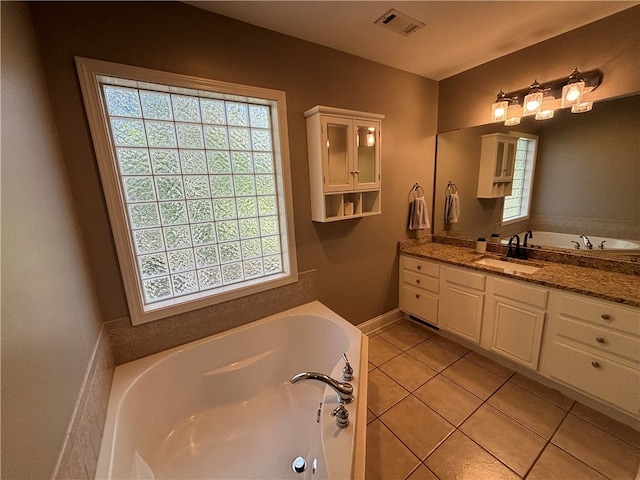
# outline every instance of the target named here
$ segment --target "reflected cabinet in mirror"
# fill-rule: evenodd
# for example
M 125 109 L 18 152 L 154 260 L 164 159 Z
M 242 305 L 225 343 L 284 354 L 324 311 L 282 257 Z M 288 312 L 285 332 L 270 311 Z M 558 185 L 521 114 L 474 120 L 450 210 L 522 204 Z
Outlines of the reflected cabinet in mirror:
M 520 125 L 508 127 L 498 123 L 438 134 L 434 208 L 434 232 L 473 238 L 499 233 L 503 238 L 531 229 L 534 233 L 538 231 L 571 234 L 571 240 L 566 237 L 561 240 L 561 248 L 575 249 L 576 240 L 582 252 L 594 254 L 619 253 L 630 248 L 636 256 L 640 253 L 640 228 L 640 95 L 636 95 L 595 103 L 591 112 L 574 115 L 567 110 L 556 111 L 553 119 L 541 121 L 525 117 Z M 478 189 L 482 136 L 498 133 L 524 138 L 533 138 L 535 162 L 529 172 L 515 171 L 514 188 L 532 180 L 530 194 L 525 193 L 530 213 L 515 221 L 503 221 L 503 207 L 510 197 L 478 198 Z M 444 204 L 449 180 L 457 185 L 460 204 L 460 215 L 457 223 L 444 224 Z M 591 247 L 580 235 L 599 239 Z M 615 239 L 631 240 L 625 244 L 615 243 Z M 603 249 L 598 248 L 604 239 Z

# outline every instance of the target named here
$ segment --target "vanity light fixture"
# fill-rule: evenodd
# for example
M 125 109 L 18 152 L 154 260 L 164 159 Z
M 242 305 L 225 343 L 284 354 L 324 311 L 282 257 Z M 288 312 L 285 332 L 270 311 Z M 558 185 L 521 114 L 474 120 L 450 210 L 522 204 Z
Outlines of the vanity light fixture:
M 553 118 L 555 111 L 560 108 L 571 108 L 571 113 L 583 113 L 592 109 L 593 102 L 584 98 L 602 82 L 602 73 L 596 69 L 582 73 L 576 67 L 568 77 L 542 84 L 535 80 L 527 89 L 506 93 L 501 89 L 497 96 L 496 100 L 491 106 L 491 122 L 503 122 L 508 126 L 519 125 L 521 117 L 534 115 L 537 120 Z
M 576 67 L 570 75 L 567 83 L 562 90 L 562 108 L 574 105 L 580 104 L 582 99 L 585 83 Z
M 593 103 L 592 101 L 588 101 L 573 105 L 571 108 L 571 112 L 574 113 L 584 113 L 589 111 L 592 109 Z
M 530 115 L 539 113 L 541 108 L 544 94 L 544 90 L 543 89 L 536 79 L 531 85 L 528 94 L 524 97 L 523 106 L 523 115 Z
M 492 104 L 491 115 L 491 122 L 505 121 L 507 117 L 507 111 L 509 104 L 505 94 L 502 89 L 501 89 L 497 96 L 496 101 Z
M 518 97 L 508 97 L 501 89 L 497 96 L 496 101 L 492 104 L 491 117 L 491 122 L 503 122 L 507 125 L 516 125 L 520 123 L 520 118 L 522 113 L 522 109 L 518 103 Z
M 548 119 L 553 118 L 555 111 L 554 107 L 557 100 L 551 95 L 545 94 L 542 99 L 540 110 L 536 113 L 535 118 L 537 120 L 544 120 Z
M 519 124 L 521 120 L 522 109 L 519 104 L 515 103 L 516 104 L 510 105 L 507 109 L 507 114 L 506 119 L 504 123 L 507 126 L 514 126 Z

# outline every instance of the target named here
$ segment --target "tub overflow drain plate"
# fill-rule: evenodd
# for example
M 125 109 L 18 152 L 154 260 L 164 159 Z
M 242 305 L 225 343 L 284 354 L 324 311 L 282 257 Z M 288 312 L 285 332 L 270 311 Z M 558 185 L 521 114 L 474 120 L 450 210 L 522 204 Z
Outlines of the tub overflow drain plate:
M 303 457 L 299 456 L 294 459 L 292 463 L 292 467 L 293 471 L 297 473 L 301 473 L 305 471 L 307 466 L 307 462 L 306 461 Z

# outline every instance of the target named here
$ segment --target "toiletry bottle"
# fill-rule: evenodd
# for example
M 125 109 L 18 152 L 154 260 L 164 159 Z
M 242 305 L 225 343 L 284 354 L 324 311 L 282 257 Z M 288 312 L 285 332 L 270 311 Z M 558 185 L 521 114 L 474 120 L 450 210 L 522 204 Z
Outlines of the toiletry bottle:
M 483 237 L 479 237 L 476 242 L 476 252 L 479 253 L 486 253 L 487 246 L 487 242 L 485 238 Z

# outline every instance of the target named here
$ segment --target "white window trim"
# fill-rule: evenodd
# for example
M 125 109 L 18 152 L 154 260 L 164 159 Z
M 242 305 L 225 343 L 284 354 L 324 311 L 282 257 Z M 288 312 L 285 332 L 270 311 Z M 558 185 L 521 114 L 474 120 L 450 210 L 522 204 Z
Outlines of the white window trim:
M 285 92 L 276 90 L 229 83 L 85 58 L 77 57 L 75 59 L 89 125 L 95 150 L 123 280 L 132 324 L 136 325 L 183 313 L 244 296 L 296 282 L 298 278 L 293 209 Z M 276 182 L 284 194 L 285 204 L 279 206 L 284 273 L 243 282 L 240 287 L 233 285 L 216 289 L 216 294 L 198 293 L 145 305 L 141 290 L 131 235 L 121 189 L 114 151 L 110 139 L 108 119 L 100 90 L 99 76 L 123 78 L 144 82 L 269 100 L 276 105 L 277 115 L 273 116 L 274 149 L 281 159 L 276 163 Z
M 523 198 L 526 198 L 526 213 L 519 216 L 511 218 L 507 220 L 502 220 L 504 213 L 505 197 L 503 197 L 503 203 L 501 211 L 501 226 L 506 226 L 524 221 L 530 219 L 531 204 L 533 185 L 533 181 L 535 173 L 535 167 L 537 159 L 537 152 L 539 137 L 536 135 L 520 132 L 510 131 L 509 135 L 516 138 L 524 138 L 530 140 L 534 140 L 529 146 L 533 144 L 533 148 L 528 150 L 527 157 L 532 156 L 532 162 L 525 162 L 525 179 L 527 182 L 523 188 Z

